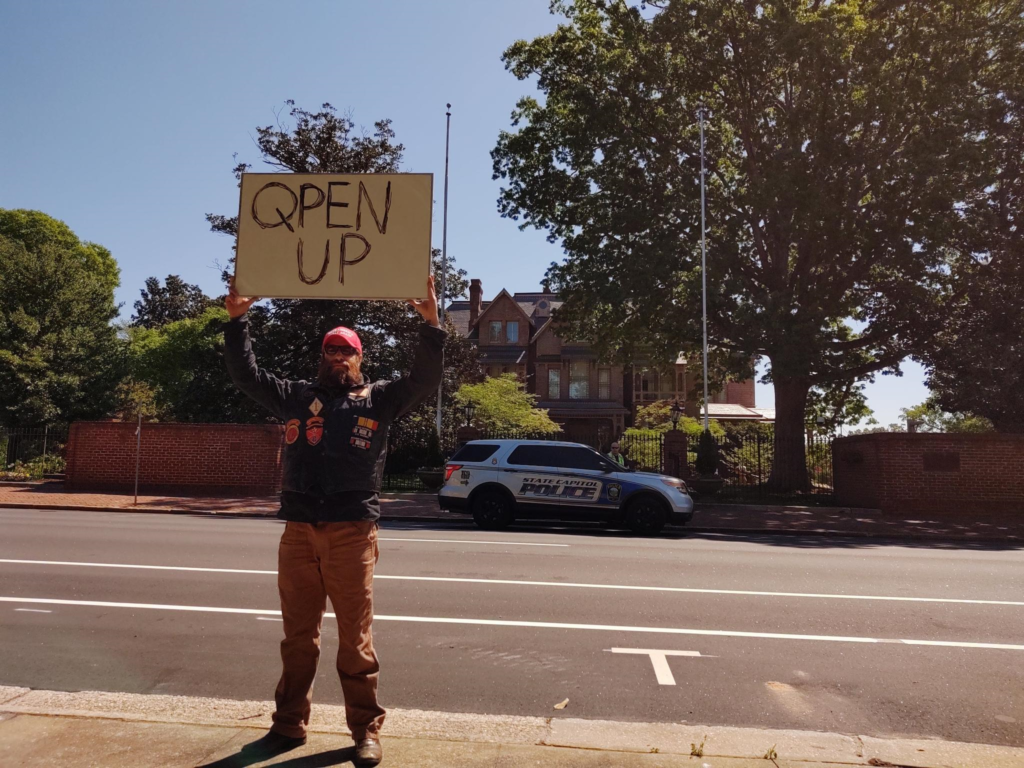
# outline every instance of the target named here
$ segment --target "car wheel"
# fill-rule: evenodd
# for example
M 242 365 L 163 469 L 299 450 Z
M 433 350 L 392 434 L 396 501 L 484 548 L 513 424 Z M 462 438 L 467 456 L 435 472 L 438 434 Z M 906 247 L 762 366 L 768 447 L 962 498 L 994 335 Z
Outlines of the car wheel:
M 473 503 L 473 517 L 479 528 L 486 530 L 498 530 L 506 528 L 514 520 L 513 509 L 513 503 L 504 493 L 494 490 L 483 490 L 475 497 Z
M 625 519 L 630 530 L 635 534 L 649 536 L 656 535 L 661 532 L 668 520 L 668 511 L 664 502 L 652 496 L 644 495 L 630 502 L 627 508 Z

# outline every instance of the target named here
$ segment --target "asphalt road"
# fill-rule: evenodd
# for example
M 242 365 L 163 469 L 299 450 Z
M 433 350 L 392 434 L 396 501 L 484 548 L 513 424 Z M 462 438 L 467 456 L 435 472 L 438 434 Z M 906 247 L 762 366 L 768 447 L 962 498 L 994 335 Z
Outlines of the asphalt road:
M 686 536 L 644 539 L 588 528 L 532 528 L 493 533 L 456 524 L 384 527 L 377 573 L 375 640 L 382 661 L 381 698 L 386 706 L 444 711 L 726 725 L 937 737 L 1024 747 L 1024 552 L 1011 548 L 814 537 Z M 275 565 L 281 522 L 192 516 L 0 509 L 0 684 L 59 690 L 99 690 L 270 700 L 280 670 Z M 336 704 L 343 700 L 332 664 L 337 634 L 328 618 L 316 699 Z M 568 697 L 569 705 L 559 712 L 552 706 Z

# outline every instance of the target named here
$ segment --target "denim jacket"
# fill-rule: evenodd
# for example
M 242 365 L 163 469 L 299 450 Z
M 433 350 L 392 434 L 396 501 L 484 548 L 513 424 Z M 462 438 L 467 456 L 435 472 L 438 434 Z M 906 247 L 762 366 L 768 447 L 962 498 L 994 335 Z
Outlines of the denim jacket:
M 282 488 L 285 493 L 321 493 L 328 496 L 356 492 L 379 494 L 382 483 L 388 432 L 391 423 L 436 392 L 442 378 L 444 331 L 426 324 L 420 326 L 420 339 L 411 373 L 396 380 L 369 382 L 364 378 L 362 385 L 343 389 L 323 387 L 316 382 L 284 380 L 257 366 L 248 332 L 248 319 L 244 316 L 225 323 L 225 359 L 230 376 L 238 388 L 285 423 L 284 471 Z

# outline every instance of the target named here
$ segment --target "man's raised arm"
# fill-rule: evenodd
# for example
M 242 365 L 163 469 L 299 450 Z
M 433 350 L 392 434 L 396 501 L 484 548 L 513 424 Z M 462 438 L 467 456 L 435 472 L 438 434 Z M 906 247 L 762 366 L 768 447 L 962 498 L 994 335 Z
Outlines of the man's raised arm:
M 258 367 L 249 336 L 247 313 L 250 307 L 260 299 L 239 296 L 232 281 L 225 303 L 230 319 L 225 326 L 225 361 L 230 376 L 237 387 L 249 397 L 283 420 L 283 404 L 290 392 L 291 382 L 279 379 L 272 374 Z
M 420 327 L 420 338 L 411 370 L 406 376 L 387 385 L 385 391 L 385 398 L 392 410 L 393 418 L 398 418 L 409 411 L 436 391 L 441 382 L 443 371 L 443 345 L 447 334 L 440 327 L 437 300 L 434 285 L 434 280 L 431 276 L 428 280 L 427 298 L 422 300 L 409 300 L 408 303 L 421 315 L 425 324 Z

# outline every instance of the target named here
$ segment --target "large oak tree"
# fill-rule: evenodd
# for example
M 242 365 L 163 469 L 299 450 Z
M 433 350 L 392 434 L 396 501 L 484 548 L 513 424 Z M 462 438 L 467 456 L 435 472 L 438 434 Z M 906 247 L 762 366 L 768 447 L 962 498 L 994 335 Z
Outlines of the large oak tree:
M 1002 94 L 1006 78 L 1024 82 L 1024 71 L 999 59 L 1024 41 L 1021 1 L 965 0 L 907 3 L 888 0 L 667 0 L 631 6 L 623 0 L 577 0 L 551 4 L 566 19 L 554 33 L 514 44 L 505 52 L 505 64 L 516 77 L 535 83 L 543 98 L 521 98 L 493 153 L 495 178 L 505 179 L 498 206 L 503 214 L 546 231 L 565 248 L 566 260 L 549 270 L 555 286 L 569 299 L 564 317 L 609 353 L 646 344 L 669 354 L 700 339 L 700 225 L 698 108 L 706 108 L 708 169 L 708 301 L 711 341 L 722 360 L 767 357 L 777 410 L 774 485 L 782 490 L 807 488 L 803 433 L 809 390 L 842 387 L 880 372 L 892 372 L 938 328 L 937 296 L 946 290 L 951 266 L 983 246 L 968 216 L 994 194 L 998 181 L 992 146 L 1000 123 L 1011 118 Z

